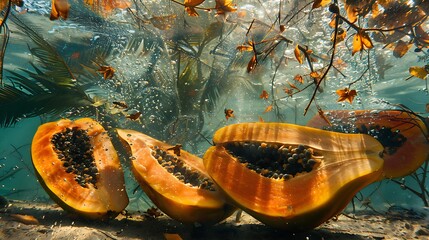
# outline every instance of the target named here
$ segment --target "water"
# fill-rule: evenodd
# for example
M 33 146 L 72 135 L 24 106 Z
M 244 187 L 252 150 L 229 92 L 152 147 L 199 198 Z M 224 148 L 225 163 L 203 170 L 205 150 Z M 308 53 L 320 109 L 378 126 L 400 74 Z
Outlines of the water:
M 51 1 L 27 1 L 21 7 L 13 6 L 7 22 L 9 37 L 3 60 L 3 86 L 0 90 L 0 195 L 11 201 L 23 201 L 27 203 L 53 203 L 36 178 L 31 160 L 31 143 L 37 128 L 43 123 L 65 118 L 92 117 L 102 124 L 112 137 L 116 128 L 133 129 L 174 145 L 180 143 L 185 150 L 202 157 L 210 145 L 214 132 L 221 127 L 236 123 L 255 122 L 278 122 L 306 125 L 312 117 L 323 111 L 329 119 L 328 110 L 354 110 L 393 109 L 412 112 L 427 120 L 429 99 L 426 79 L 410 77 L 410 67 L 417 66 L 425 74 L 424 66 L 428 63 L 426 1 L 393 2 L 381 1 L 377 6 L 381 12 L 378 16 L 368 1 L 360 1 L 359 7 L 368 11 L 354 23 L 346 23 L 353 17 L 344 10 L 350 6 L 341 1 L 338 5 L 343 19 L 340 27 L 348 33 L 345 39 L 337 44 L 334 53 L 331 38 L 335 28 L 328 26 L 334 16 L 327 6 L 312 9 L 313 1 L 234 1 L 224 16 L 216 7 L 216 1 L 207 0 L 195 9 L 199 16 L 192 17 L 176 1 L 136 1 L 129 4 L 130 8 L 96 11 L 78 1 L 72 1 L 68 19 L 49 20 Z M 373 183 L 363 189 L 345 209 L 350 214 L 357 210 L 368 210 L 376 215 L 388 212 L 393 206 L 427 213 L 428 195 L 427 165 L 422 165 L 415 174 Z M 130 168 L 130 156 L 122 149 L 117 137 L 112 141 L 118 150 L 125 174 L 126 190 L 130 199 L 128 212 L 145 211 L 154 205 L 137 186 Z M 360 28 L 372 41 L 373 47 L 352 54 L 355 35 Z M 407 36 L 397 32 L 398 37 L 390 41 L 383 40 L 380 28 L 388 38 L 391 32 L 383 30 L 404 26 Z M 396 47 L 401 38 L 409 49 L 400 59 Z M 341 102 L 339 90 L 349 90 Z M 333 117 L 331 122 L 340 125 L 344 120 Z M 5 88 L 15 89 L 22 95 L 15 95 Z M 231 109 L 234 113 L 226 118 L 225 109 Z M 353 97 L 350 90 L 356 90 L 357 94 Z M 320 86 L 316 90 L 316 83 L 321 80 Z M 268 94 L 262 98 L 263 90 Z

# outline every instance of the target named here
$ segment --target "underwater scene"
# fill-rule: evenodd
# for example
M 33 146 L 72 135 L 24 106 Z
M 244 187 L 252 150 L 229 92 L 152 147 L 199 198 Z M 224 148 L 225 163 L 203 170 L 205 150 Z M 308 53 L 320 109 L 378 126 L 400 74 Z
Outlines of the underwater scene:
M 0 239 L 365 239 L 429 239 L 429 20 L 429 1 L 421 0 L 168 0 L 0 0 L 1 15 L 0 34 Z

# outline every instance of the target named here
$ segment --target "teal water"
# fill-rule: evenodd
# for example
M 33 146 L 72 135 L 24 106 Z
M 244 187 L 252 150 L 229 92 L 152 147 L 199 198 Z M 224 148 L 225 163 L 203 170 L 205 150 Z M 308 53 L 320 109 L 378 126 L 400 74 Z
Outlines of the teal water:
M 198 9 L 199 17 L 190 17 L 179 4 L 172 1 L 157 1 L 135 1 L 129 11 L 116 9 L 105 18 L 91 11 L 80 1 L 71 1 L 70 17 L 66 20 L 49 21 L 50 1 L 25 1 L 23 8 L 13 7 L 11 18 L 7 20 L 10 36 L 4 60 L 3 83 L 12 86 L 18 82 L 16 73 L 32 82 L 37 82 L 35 66 L 54 82 L 72 85 L 66 92 L 50 90 L 46 101 L 39 98 L 29 98 L 17 102 L 16 107 L 6 99 L 0 97 L 0 114 L 13 116 L 13 121 L 7 122 L 3 116 L 0 131 L 0 195 L 10 199 L 41 202 L 51 201 L 36 179 L 31 161 L 30 147 L 32 139 L 39 125 L 62 118 L 94 117 L 109 130 L 119 127 L 138 130 L 172 144 L 181 143 L 186 150 L 201 157 L 210 145 L 203 137 L 211 139 L 215 130 L 230 124 L 256 121 L 283 122 L 305 125 L 310 118 L 317 114 L 317 106 L 323 110 L 398 109 L 398 104 L 402 104 L 424 118 L 428 117 L 427 106 L 429 100 L 426 80 L 415 78 L 408 79 L 410 66 L 424 66 L 428 60 L 427 46 L 424 42 L 422 52 L 416 52 L 416 43 L 410 44 L 410 49 L 401 59 L 393 56 L 392 49 L 373 39 L 374 48 L 351 55 L 355 30 L 349 26 L 347 39 L 336 46 L 335 60 L 340 59 L 345 63 L 334 65 L 320 86 L 324 92 L 317 91 L 310 75 L 311 67 L 323 74 L 327 69 L 332 51 L 331 34 L 334 30 L 328 27 L 332 14 L 327 7 L 311 9 L 312 1 L 234 1 L 237 11 L 216 17 L 216 10 L 206 11 Z M 400 185 L 386 179 L 366 187 L 355 201 L 358 208 L 367 207 L 361 200 L 371 200 L 371 206 L 381 212 L 393 205 L 409 208 L 422 208 L 426 203 L 410 191 L 401 189 Z M 128 193 L 131 201 L 129 210 L 148 208 L 148 201 L 142 192 L 133 193 L 136 183 L 126 164 L 127 157 L 122 153 Z M 294 55 L 296 43 L 312 49 L 315 62 L 299 64 Z M 336 90 L 346 88 L 358 90 L 352 103 L 338 101 Z M 105 79 L 98 71 L 100 65 L 113 66 L 116 71 L 112 79 Z M 406 182 L 407 186 L 421 190 L 411 175 L 397 180 Z M 248 62 L 256 52 L 259 61 L 254 70 L 247 72 Z M 249 45 L 250 41 L 257 43 L 251 52 L 239 52 L 236 46 Z M 372 28 L 367 21 L 372 17 L 370 13 L 353 26 Z M 173 20 L 163 20 L 163 27 L 157 26 L 153 16 L 173 16 Z M 113 101 L 125 101 L 130 107 L 122 111 L 114 107 Z M 409 8 L 425 12 L 424 3 L 411 2 Z M 235 117 L 226 120 L 224 109 L 233 109 Z M 33 47 L 51 49 L 49 53 L 30 52 Z M 137 112 L 143 113 L 137 121 L 130 120 L 127 116 Z M 201 8 L 213 8 L 215 1 L 205 1 Z M 424 195 L 428 198 L 429 179 L 424 180 Z M 302 85 L 293 79 L 299 73 L 305 81 Z M 267 101 L 259 97 L 263 89 L 269 93 Z M 46 57 L 64 61 L 46 64 Z M 428 28 L 425 17 L 420 24 L 426 33 Z M 344 3 L 340 1 L 339 5 L 345 17 Z M 286 94 L 285 89 L 293 91 L 293 97 Z M 285 25 L 286 31 L 279 32 L 280 25 Z M 317 93 L 315 100 L 310 104 L 313 92 Z M 427 174 L 428 169 L 420 170 L 418 174 Z M 413 37 L 403 36 L 403 40 L 410 41 Z M 17 22 L 23 23 L 27 28 L 21 28 Z M 281 21 L 275 21 L 280 12 Z M 303 114 L 308 105 L 308 113 Z M 266 111 L 270 105 L 272 110 Z

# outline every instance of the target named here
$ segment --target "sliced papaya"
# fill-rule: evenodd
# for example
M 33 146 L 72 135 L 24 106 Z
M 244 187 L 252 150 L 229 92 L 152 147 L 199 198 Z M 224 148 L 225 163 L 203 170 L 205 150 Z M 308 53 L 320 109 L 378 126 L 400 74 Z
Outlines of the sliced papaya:
M 90 219 L 105 219 L 117 216 L 128 204 L 129 200 L 125 188 L 124 176 L 118 156 L 107 133 L 99 123 L 89 118 L 83 118 L 75 121 L 65 119 L 44 124 L 39 127 L 33 139 L 31 149 L 33 165 L 39 182 L 54 201 L 64 209 Z
M 307 124 L 307 126 L 333 131 L 341 132 L 369 134 L 381 142 L 384 147 L 383 159 L 385 160 L 383 178 L 395 178 L 407 176 L 417 170 L 429 157 L 429 149 L 428 128 L 423 119 L 416 114 L 410 111 L 400 110 L 332 110 L 323 112 L 327 120 L 319 115 L 314 116 Z
M 228 217 L 234 212 L 235 208 L 226 203 L 224 196 L 220 193 L 206 172 L 203 165 L 202 159 L 181 149 L 180 145 L 172 146 L 139 132 L 131 130 L 117 129 L 118 134 L 120 138 L 131 153 L 131 164 L 134 175 L 143 190 L 157 207 L 166 214 L 172 218 L 181 222 L 186 223 L 214 224 Z
M 204 163 L 208 173 L 217 184 L 229 197 L 232 202 L 260 221 L 273 227 L 294 231 L 300 231 L 314 228 L 341 212 L 357 192 L 380 177 L 384 160 L 379 156 L 383 149 L 382 145 L 371 136 L 360 134 L 347 134 L 331 132 L 307 127 L 283 123 L 242 123 L 227 126 L 217 130 L 213 138 L 215 146 L 209 148 L 203 157 Z

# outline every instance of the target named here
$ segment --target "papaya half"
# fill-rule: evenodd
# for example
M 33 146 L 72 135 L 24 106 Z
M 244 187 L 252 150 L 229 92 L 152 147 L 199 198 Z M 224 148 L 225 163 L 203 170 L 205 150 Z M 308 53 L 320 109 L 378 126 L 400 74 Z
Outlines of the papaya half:
M 243 123 L 226 126 L 216 131 L 213 138 L 214 146 L 209 148 L 203 157 L 204 165 L 207 171 L 215 182 L 228 196 L 232 202 L 266 225 L 291 231 L 302 231 L 314 228 L 338 214 L 343 210 L 357 192 L 380 177 L 384 160 L 379 156 L 383 150 L 383 146 L 373 138 L 367 135 L 359 134 L 347 134 L 325 131 L 313 128 L 283 123 Z
M 31 147 L 32 161 L 37 178 L 43 187 L 53 200 L 64 209 L 89 219 L 104 219 L 116 217 L 128 204 L 129 200 L 125 188 L 124 176 L 118 156 L 107 133 L 99 123 L 89 118 L 82 118 L 74 121 L 66 119 L 47 123 L 40 126 L 34 136 Z
M 227 204 L 224 197 L 214 184 L 206 172 L 203 165 L 202 159 L 185 151 L 180 149 L 180 145 L 172 146 L 139 132 L 133 130 L 117 129 L 118 134 L 120 138 L 131 153 L 131 165 L 133 174 L 141 187 L 155 205 L 163 212 L 172 218 L 183 223 L 214 224 L 221 221 L 229 216 L 235 211 L 235 207 Z
M 314 116 L 307 124 L 307 126 L 338 132 L 357 133 L 367 134 L 372 136 L 382 143 L 384 147 L 383 159 L 385 160 L 383 172 L 383 178 L 395 178 L 407 176 L 417 170 L 429 157 L 429 149 L 428 128 L 423 119 L 411 111 L 399 110 L 332 110 L 328 111 L 324 111 L 325 119 L 319 115 Z

